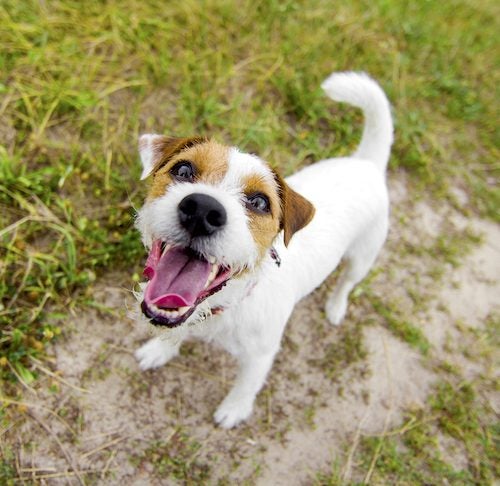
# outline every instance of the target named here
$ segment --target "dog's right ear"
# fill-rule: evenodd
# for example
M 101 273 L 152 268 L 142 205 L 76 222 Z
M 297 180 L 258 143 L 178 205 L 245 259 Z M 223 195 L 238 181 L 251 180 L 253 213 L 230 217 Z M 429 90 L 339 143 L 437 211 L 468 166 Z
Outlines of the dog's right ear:
M 194 145 L 207 141 L 205 137 L 190 137 L 182 138 L 153 134 L 145 134 L 139 137 L 139 151 L 143 169 L 141 176 L 141 180 L 145 179 L 152 173 L 156 171 L 173 157 L 181 151 Z

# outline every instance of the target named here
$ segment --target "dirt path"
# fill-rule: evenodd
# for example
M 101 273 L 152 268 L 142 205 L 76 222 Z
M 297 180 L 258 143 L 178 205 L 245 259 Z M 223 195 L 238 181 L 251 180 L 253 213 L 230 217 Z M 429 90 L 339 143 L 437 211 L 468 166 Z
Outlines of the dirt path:
M 404 410 L 424 404 L 431 385 L 440 377 L 434 360 L 445 360 L 459 367 L 467 378 L 483 372 L 483 362 L 466 357 L 463 348 L 471 337 L 463 330 L 483 325 L 488 315 L 500 309 L 500 228 L 488 222 L 465 218 L 444 202 L 437 210 L 424 202 L 412 203 L 403 177 L 393 177 L 390 184 L 393 204 L 391 236 L 371 278 L 355 292 L 345 324 L 339 329 L 329 327 L 321 312 L 328 283 L 298 305 L 289 324 L 283 346 L 249 423 L 229 432 L 214 427 L 211 415 L 229 388 L 234 375 L 234 362 L 228 356 L 200 343 L 187 344 L 180 357 L 162 369 L 141 374 L 131 353 L 148 335 L 125 315 L 134 304 L 128 275 L 116 275 L 96 285 L 95 298 L 117 315 L 92 310 L 69 318 L 67 338 L 58 342 L 54 349 L 54 368 L 66 382 L 47 377 L 54 384 L 52 393 L 46 386 L 25 397 L 30 406 L 25 419 L 7 433 L 19 444 L 19 469 L 23 477 L 45 477 L 49 484 L 158 484 L 211 482 L 285 485 L 310 484 L 319 471 L 327 471 L 335 462 L 343 479 L 363 479 L 365 471 L 358 471 L 353 459 L 360 437 L 382 433 L 401 424 Z M 483 239 L 458 266 L 445 262 L 429 249 L 439 250 L 440 237 L 452 234 L 458 237 L 469 230 L 483 234 Z M 401 321 L 409 320 L 418 327 L 431 347 L 427 355 L 395 331 L 374 308 L 373 302 L 384 302 Z M 498 397 L 490 396 L 492 406 L 499 410 Z M 459 464 L 459 455 L 451 459 Z

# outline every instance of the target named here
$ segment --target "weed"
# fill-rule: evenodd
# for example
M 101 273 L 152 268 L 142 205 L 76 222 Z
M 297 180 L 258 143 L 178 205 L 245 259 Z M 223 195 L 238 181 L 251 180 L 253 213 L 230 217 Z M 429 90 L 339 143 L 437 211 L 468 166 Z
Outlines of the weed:
M 204 482 L 210 475 L 210 466 L 197 460 L 196 457 L 201 447 L 201 445 L 195 441 L 191 440 L 185 432 L 181 430 L 176 430 L 167 442 L 159 441 L 153 444 L 140 455 L 131 457 L 131 462 L 137 466 L 147 462 L 153 466 L 155 475 L 163 480 L 170 478 L 180 481 L 184 484 L 199 484 Z
M 334 462 L 331 469 L 328 473 L 317 473 L 313 479 L 313 486 L 347 486 L 352 483 L 345 482 L 342 477 L 340 465 Z
M 7 486 L 11 486 L 15 484 L 15 480 L 17 476 L 15 465 L 15 459 L 13 451 L 7 446 L 2 446 L 0 449 L 0 483 Z
M 407 172 L 412 198 L 450 199 L 449 187 L 457 183 L 468 196 L 468 202 L 455 205 L 466 214 L 480 214 L 499 222 L 497 89 L 494 66 L 498 64 L 496 4 L 492 0 L 437 2 L 374 1 L 358 0 L 334 5 L 328 0 L 248 2 L 221 0 L 170 2 L 128 0 L 126 8 L 117 2 L 40 2 L 33 0 L 4 0 L 0 8 L 0 323 L 0 377 L 3 393 L 18 394 L 17 380 L 31 386 L 38 376 L 31 362 L 45 356 L 50 343 L 66 332 L 66 322 L 94 302 L 93 285 L 105 274 L 124 267 L 131 275 L 139 272 L 144 250 L 133 227 L 134 209 L 142 200 L 135 143 L 139 132 L 162 132 L 175 135 L 207 134 L 258 153 L 286 174 L 319 158 L 348 153 L 358 141 L 362 118 L 356 110 L 329 102 L 318 88 L 324 77 L 334 70 L 364 70 L 375 76 L 388 93 L 394 107 L 397 133 L 389 170 Z M 416 326 L 393 305 L 367 297 L 391 331 L 425 354 L 431 346 Z M 363 360 L 361 332 L 357 327 L 352 336 L 342 335 L 338 350 L 328 349 L 322 364 L 332 376 L 343 364 Z M 180 433 L 172 444 L 157 444 L 169 459 L 155 458 L 155 464 L 180 478 L 191 477 L 168 451 L 191 451 L 191 441 Z M 421 256 L 457 264 L 463 248 L 444 234 Z M 11 459 L 3 457 L 0 480 L 9 482 Z M 379 465 L 389 460 L 401 451 L 383 446 Z M 204 479 L 208 473 L 200 463 L 194 470 L 195 479 Z M 480 466 L 463 477 L 489 477 Z M 408 459 L 409 468 L 426 468 L 425 461 Z M 455 402 L 441 390 L 442 407 Z M 434 480 L 438 473 L 423 471 L 419 477 Z M 326 476 L 322 484 L 337 484 Z M 464 389 L 457 394 L 467 400 Z M 442 265 L 435 265 L 436 278 Z M 454 477 L 445 467 L 445 477 Z M 452 419 L 466 420 L 467 414 Z
M 387 484 L 396 481 L 403 484 L 437 484 L 445 480 L 450 484 L 491 484 L 494 478 L 498 476 L 498 426 L 495 422 L 492 414 L 477 397 L 472 382 L 454 386 L 446 382 L 441 382 L 435 385 L 435 391 L 431 394 L 428 408 L 414 410 L 408 413 L 405 424 L 397 430 L 379 437 L 364 437 L 361 442 L 359 471 L 370 472 L 365 475 L 365 481 L 377 484 Z M 465 465 L 455 467 L 451 459 L 454 454 L 465 455 Z M 445 441 L 445 435 L 452 438 Z
M 322 79 L 334 69 L 362 69 L 371 72 L 388 91 L 395 107 L 397 126 L 392 165 L 414 173 L 414 185 L 447 192 L 447 179 L 464 175 L 476 209 L 496 219 L 499 195 L 491 181 L 496 172 L 492 117 L 494 85 L 487 63 L 494 32 L 489 2 L 479 11 L 460 1 L 452 6 L 429 2 L 410 7 L 404 2 L 354 2 L 349 6 L 339 6 L 333 16 L 329 2 L 316 0 L 304 7 L 301 1 L 259 4 L 257 8 L 237 7 L 227 2 L 210 2 L 203 8 L 192 0 L 180 6 L 157 7 L 156 2 L 131 1 L 126 11 L 113 4 L 103 6 L 99 1 L 44 5 L 30 0 L 6 1 L 0 8 L 0 33 L 3 43 L 0 83 L 3 145 L 0 149 L 1 263 L 0 272 L 1 322 L 0 353 L 25 380 L 31 380 L 29 356 L 41 357 L 48 342 L 43 331 L 54 332 L 63 322 L 58 317 L 65 309 L 83 304 L 80 296 L 91 293 L 92 282 L 110 268 L 137 265 L 143 255 L 137 234 L 131 229 L 139 169 L 135 161 L 135 140 L 140 129 L 183 135 L 202 131 L 258 152 L 287 174 L 306 162 L 354 147 L 361 119 L 354 110 L 329 103 L 318 88 Z M 3 378 L 16 379 L 10 365 L 1 367 Z M 454 22 L 444 24 L 438 20 L 452 11 Z M 477 152 L 483 155 L 480 163 L 469 165 Z
M 422 331 L 404 317 L 401 316 L 401 311 L 397 305 L 389 303 L 387 303 L 387 298 L 383 300 L 371 293 L 369 299 L 376 313 L 383 318 L 388 329 L 411 346 L 417 349 L 424 355 L 428 354 L 430 348 L 430 344 Z
M 309 363 L 319 368 L 332 380 L 337 380 L 342 370 L 349 366 L 362 363 L 366 355 L 366 349 L 363 340 L 363 326 L 359 323 L 348 328 L 343 327 L 339 329 L 339 339 L 327 346 L 324 352 L 323 356 L 309 359 Z M 361 367 L 361 372 L 364 372 Z

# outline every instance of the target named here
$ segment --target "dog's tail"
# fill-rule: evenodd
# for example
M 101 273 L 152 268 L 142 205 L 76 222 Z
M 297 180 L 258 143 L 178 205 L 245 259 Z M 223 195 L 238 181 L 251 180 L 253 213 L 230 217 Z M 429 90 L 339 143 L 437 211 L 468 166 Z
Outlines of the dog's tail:
M 385 171 L 390 154 L 390 150 L 393 140 L 393 126 L 389 101 L 381 87 L 365 73 L 344 72 L 342 73 L 333 73 L 323 82 L 321 86 L 328 96 L 332 99 L 339 102 L 345 102 L 360 108 L 364 112 L 365 122 L 361 141 L 354 155 L 360 158 L 371 160 L 379 167 L 381 171 Z

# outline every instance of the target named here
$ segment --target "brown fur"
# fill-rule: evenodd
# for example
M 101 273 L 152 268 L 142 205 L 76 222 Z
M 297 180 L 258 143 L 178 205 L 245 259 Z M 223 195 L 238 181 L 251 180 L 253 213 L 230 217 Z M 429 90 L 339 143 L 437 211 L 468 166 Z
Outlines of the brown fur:
M 228 165 L 228 156 L 229 149 L 223 145 L 213 141 L 198 137 L 186 138 L 179 138 L 163 137 L 166 139 L 155 142 L 154 153 L 158 159 L 152 172 L 153 176 L 147 199 L 151 200 L 164 195 L 167 187 L 173 180 L 169 172 L 172 167 L 180 160 L 187 160 L 193 163 L 196 170 L 196 181 L 210 184 L 214 184 L 222 180 L 227 171 Z
M 249 196 L 256 192 L 262 192 L 269 198 L 271 206 L 271 214 L 260 214 L 249 211 L 249 226 L 255 241 L 259 247 L 263 256 L 269 248 L 278 232 L 283 228 L 284 234 L 284 242 L 287 247 L 290 240 L 295 233 L 306 226 L 313 218 L 315 211 L 314 206 L 305 198 L 290 188 L 278 174 L 274 172 L 276 187 L 260 176 L 253 176 L 244 181 L 244 193 Z M 172 183 L 173 179 L 169 171 L 179 160 L 188 160 L 193 163 L 196 171 L 196 181 L 211 184 L 215 184 L 222 180 L 228 169 L 229 148 L 216 142 L 201 137 L 177 138 L 164 136 L 154 141 L 152 147 L 155 159 L 153 171 L 153 176 L 147 200 L 155 199 L 165 194 L 167 186 Z
M 289 187 L 283 179 L 275 171 L 275 177 L 278 183 L 280 190 L 282 209 L 282 214 L 281 227 L 284 231 L 284 240 L 285 246 L 288 246 L 290 240 L 295 233 L 306 226 L 313 219 L 315 212 L 315 208 L 309 201 Z
M 267 214 L 260 214 L 248 210 L 249 222 L 249 226 L 255 242 L 259 246 L 261 257 L 267 252 L 280 229 L 281 211 L 281 205 L 277 185 L 271 184 L 262 177 L 258 176 L 253 176 L 244 181 L 244 192 L 248 197 L 257 192 L 265 194 L 269 198 L 271 209 L 271 213 Z

